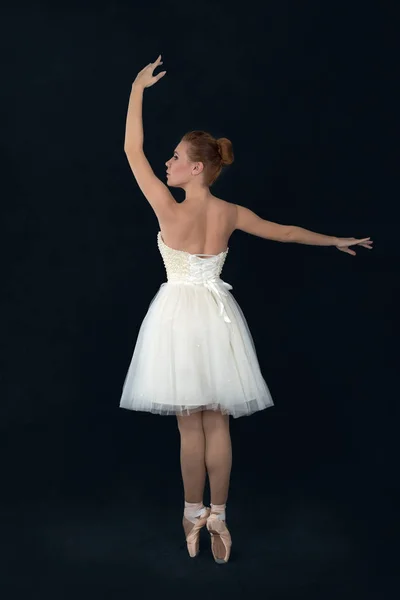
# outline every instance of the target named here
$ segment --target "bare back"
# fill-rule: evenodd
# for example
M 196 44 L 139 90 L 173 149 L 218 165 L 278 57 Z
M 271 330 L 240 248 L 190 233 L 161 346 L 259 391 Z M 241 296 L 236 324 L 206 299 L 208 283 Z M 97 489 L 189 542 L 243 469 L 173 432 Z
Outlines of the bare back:
M 185 203 L 177 204 L 176 217 L 173 221 L 163 222 L 159 219 L 160 228 L 163 241 L 169 247 L 195 254 L 203 254 L 216 255 L 226 250 L 228 246 L 230 237 L 235 228 L 236 218 L 236 205 L 217 198 L 213 196 L 205 206 L 194 207 L 188 208 Z

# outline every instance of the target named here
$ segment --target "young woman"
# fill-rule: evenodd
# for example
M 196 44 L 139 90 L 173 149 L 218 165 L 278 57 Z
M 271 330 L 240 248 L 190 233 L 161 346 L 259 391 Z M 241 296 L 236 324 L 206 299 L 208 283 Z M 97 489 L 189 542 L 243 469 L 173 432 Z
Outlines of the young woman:
M 220 275 L 229 250 L 228 244 L 231 235 L 236 228 L 256 236 L 277 241 L 321 245 L 332 245 L 342 251 L 355 254 L 349 247 L 358 244 L 371 249 L 371 239 L 340 238 L 318 234 L 295 226 L 287 226 L 264 220 L 248 209 L 215 197 L 209 190 L 224 166 L 233 163 L 232 143 L 226 138 L 216 139 L 206 132 L 194 131 L 184 135 L 167 164 L 167 186 L 156 177 L 143 151 L 142 102 L 144 89 L 151 86 L 164 76 L 166 71 L 153 75 L 154 70 L 162 63 L 161 56 L 140 71 L 132 86 L 126 125 L 125 152 L 137 183 L 156 214 L 160 228 L 157 239 L 159 249 L 166 268 L 167 278 L 151 302 L 140 329 L 130 365 L 125 380 L 120 404 L 122 408 L 176 416 L 181 439 L 181 467 L 185 497 L 183 523 L 189 554 L 192 558 L 198 554 L 200 529 L 206 525 L 211 537 L 211 549 L 216 562 L 224 564 L 229 560 L 232 541 L 226 522 L 226 507 L 232 462 L 229 416 L 237 418 L 274 405 L 267 385 L 261 373 L 252 337 L 245 318 L 236 300 L 230 292 L 232 286 L 221 279 Z M 166 186 L 184 188 L 186 198 L 179 205 Z M 204 507 L 203 500 L 206 472 L 209 478 L 212 507 Z

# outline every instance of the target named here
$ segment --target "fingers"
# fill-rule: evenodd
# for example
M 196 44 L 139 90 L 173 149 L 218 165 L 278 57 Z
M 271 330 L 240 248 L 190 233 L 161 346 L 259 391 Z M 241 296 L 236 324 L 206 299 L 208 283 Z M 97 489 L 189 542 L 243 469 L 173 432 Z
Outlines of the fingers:
M 350 254 L 353 256 L 357 255 L 355 251 L 350 249 L 349 246 L 354 245 L 359 245 L 371 250 L 372 248 L 373 241 L 368 236 L 367 238 L 357 239 L 353 238 L 349 238 L 345 241 L 347 241 L 347 245 L 345 246 L 339 247 L 341 246 L 336 246 L 339 250 Z
M 369 239 L 370 241 L 370 237 L 366 237 L 368 238 L 357 239 L 359 238 L 347 238 L 349 245 L 353 245 L 362 243 L 367 242 L 368 242 Z
M 151 70 L 153 73 L 155 69 L 162 64 L 163 64 L 163 61 L 161 61 L 161 55 L 159 55 L 159 56 L 155 62 L 150 64 L 149 66 L 151 66 Z M 164 74 L 165 76 L 166 71 L 159 73 L 155 76 L 155 80 L 154 83 L 156 83 Z
M 166 73 L 166 71 L 162 71 L 164 72 L 161 72 L 155 76 L 151 78 L 152 79 L 148 82 L 146 87 L 150 87 L 157 83 Z
M 166 73 L 166 71 L 162 71 L 164 72 L 161 72 L 152 78 L 152 79 L 149 83 L 149 87 L 153 85 L 159 81 Z
M 162 64 L 161 58 L 161 54 L 160 54 L 154 63 L 150 63 L 150 65 L 154 66 L 155 69 L 160 64 Z
M 163 63 L 161 60 L 161 56 L 160 54 L 154 63 L 149 63 L 143 68 L 141 72 L 142 72 L 150 67 L 152 67 L 152 70 L 155 70 L 156 67 Z
M 347 247 L 337 247 L 340 251 L 351 254 L 352 255 L 356 255 L 355 251 L 351 250 Z

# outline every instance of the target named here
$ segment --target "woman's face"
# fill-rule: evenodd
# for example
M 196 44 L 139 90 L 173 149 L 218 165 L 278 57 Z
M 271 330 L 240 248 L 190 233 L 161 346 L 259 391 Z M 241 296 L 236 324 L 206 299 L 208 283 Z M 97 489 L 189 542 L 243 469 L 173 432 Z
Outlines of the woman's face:
M 192 174 L 196 173 L 195 164 L 190 162 L 188 159 L 186 151 L 188 143 L 181 141 L 175 149 L 173 155 L 165 164 L 167 168 L 167 185 L 174 187 L 180 187 L 184 184 L 187 184 L 191 179 Z

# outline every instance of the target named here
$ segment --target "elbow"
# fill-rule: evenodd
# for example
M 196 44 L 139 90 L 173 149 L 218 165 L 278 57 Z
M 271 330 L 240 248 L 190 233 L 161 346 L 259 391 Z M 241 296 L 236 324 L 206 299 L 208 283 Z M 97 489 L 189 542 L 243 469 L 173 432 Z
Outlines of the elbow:
M 143 152 L 143 147 L 135 146 L 129 145 L 131 146 L 125 145 L 124 147 L 124 151 L 126 155 L 131 155 Z
M 284 239 L 281 241 L 287 242 L 289 243 L 294 241 L 294 227 L 292 226 L 285 226 Z
M 264 237 L 273 241 L 281 242 L 286 243 L 293 241 L 293 227 L 285 225 L 277 224 L 270 224 L 270 222 L 265 230 L 264 228 L 264 233 L 263 237 Z

